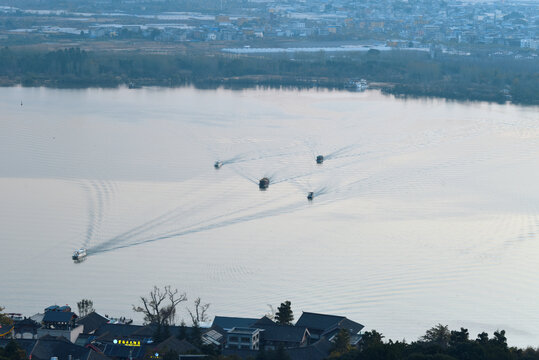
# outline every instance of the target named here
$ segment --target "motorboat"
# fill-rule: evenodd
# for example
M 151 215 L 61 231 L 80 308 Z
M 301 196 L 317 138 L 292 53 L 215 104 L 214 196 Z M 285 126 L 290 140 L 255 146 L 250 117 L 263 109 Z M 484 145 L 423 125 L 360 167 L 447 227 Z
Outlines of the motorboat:
M 322 164 L 324 160 L 324 159 L 323 155 L 318 155 L 316 158 L 316 163 L 318 164 Z
M 259 189 L 262 190 L 266 190 L 269 186 L 270 181 L 269 180 L 267 177 L 263 177 L 265 178 L 260 179 L 259 184 Z
M 223 163 L 220 161 L 216 161 L 214 164 L 214 168 L 216 169 L 220 169 L 222 167 Z
M 72 256 L 72 259 L 75 261 L 80 261 L 85 258 L 86 258 L 87 254 L 87 253 L 86 249 L 82 248 L 81 249 L 75 250 Z
M 309 192 L 307 196 L 307 199 L 310 201 L 312 201 L 314 196 L 314 192 Z

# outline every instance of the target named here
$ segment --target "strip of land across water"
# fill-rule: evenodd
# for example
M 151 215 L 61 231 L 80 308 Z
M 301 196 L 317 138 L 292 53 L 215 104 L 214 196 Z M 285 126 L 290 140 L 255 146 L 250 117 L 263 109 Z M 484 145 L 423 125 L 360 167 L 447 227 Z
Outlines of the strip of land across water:
M 149 51 L 102 49 L 97 48 L 85 50 L 78 47 L 47 49 L 43 47 L 5 47 L 0 50 L 0 86 L 93 87 L 114 87 L 126 85 L 133 87 L 150 86 L 194 86 L 200 88 L 214 88 L 221 87 L 237 89 L 256 87 L 283 87 L 341 89 L 357 90 L 354 84 L 361 79 L 365 79 L 370 87 L 398 96 L 431 97 L 468 101 L 510 102 L 525 105 L 539 105 L 539 75 L 536 58 L 511 59 L 491 57 L 480 52 L 461 54 L 452 54 L 434 50 L 387 50 L 376 48 L 349 48 L 345 51 L 333 51 L 329 48 L 320 48 L 316 51 L 305 51 L 305 47 L 296 51 L 289 47 L 281 51 L 257 50 L 252 48 L 240 49 L 202 49 L 198 46 L 185 46 L 179 51 L 164 51 L 160 53 Z

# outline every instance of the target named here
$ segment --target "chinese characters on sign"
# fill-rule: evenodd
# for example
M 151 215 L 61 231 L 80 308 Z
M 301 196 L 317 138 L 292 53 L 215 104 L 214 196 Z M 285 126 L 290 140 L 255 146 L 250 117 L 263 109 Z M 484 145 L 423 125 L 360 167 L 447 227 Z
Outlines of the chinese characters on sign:
M 140 341 L 128 340 L 122 340 L 114 339 L 113 343 L 125 346 L 134 347 L 139 347 L 141 346 L 141 342 Z

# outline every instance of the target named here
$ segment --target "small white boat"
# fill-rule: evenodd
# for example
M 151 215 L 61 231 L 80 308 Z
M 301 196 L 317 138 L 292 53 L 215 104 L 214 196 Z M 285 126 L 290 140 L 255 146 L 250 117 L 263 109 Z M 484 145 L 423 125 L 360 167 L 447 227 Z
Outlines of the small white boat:
M 345 87 L 353 91 L 356 91 L 361 92 L 367 90 L 369 86 L 367 80 L 363 79 L 359 79 L 361 80 L 349 80 Z
M 312 201 L 314 196 L 314 192 L 309 192 L 307 196 L 307 199 L 310 201 Z
M 74 252 L 72 256 L 72 259 L 75 261 L 80 261 L 86 257 L 87 255 L 86 249 L 82 248 L 75 251 Z
M 221 168 L 223 164 L 222 163 L 221 161 L 216 161 L 214 165 L 215 169 L 217 169 Z
M 355 82 L 357 92 L 358 91 L 366 91 L 364 90 L 368 89 L 368 83 L 365 79 L 361 79 L 361 80 Z

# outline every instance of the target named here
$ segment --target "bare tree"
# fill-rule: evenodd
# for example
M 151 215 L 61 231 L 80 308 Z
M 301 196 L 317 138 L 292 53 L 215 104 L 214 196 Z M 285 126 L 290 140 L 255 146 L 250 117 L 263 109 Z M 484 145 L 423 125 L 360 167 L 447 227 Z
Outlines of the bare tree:
M 154 324 L 160 326 L 173 325 L 176 313 L 176 308 L 178 304 L 187 300 L 186 293 L 181 293 L 180 295 L 177 289 L 172 290 L 170 285 L 169 285 L 160 290 L 156 285 L 147 297 L 141 296 L 140 299 L 142 303 L 142 306 L 137 306 L 133 305 L 133 311 L 143 313 L 145 324 Z
M 275 319 L 276 311 L 273 305 L 271 304 L 267 304 L 269 308 L 269 312 L 264 315 L 273 321 Z
M 79 316 L 82 317 L 87 315 L 95 311 L 93 307 L 93 301 L 89 299 L 82 299 L 81 301 L 77 302 L 77 304 L 79 312 Z
M 207 311 L 210 306 L 210 304 L 209 303 L 203 304 L 201 304 L 201 299 L 199 296 L 194 302 L 195 307 L 193 311 L 191 309 L 187 308 L 187 310 L 192 320 L 193 326 L 197 326 L 202 322 L 208 321 Z

